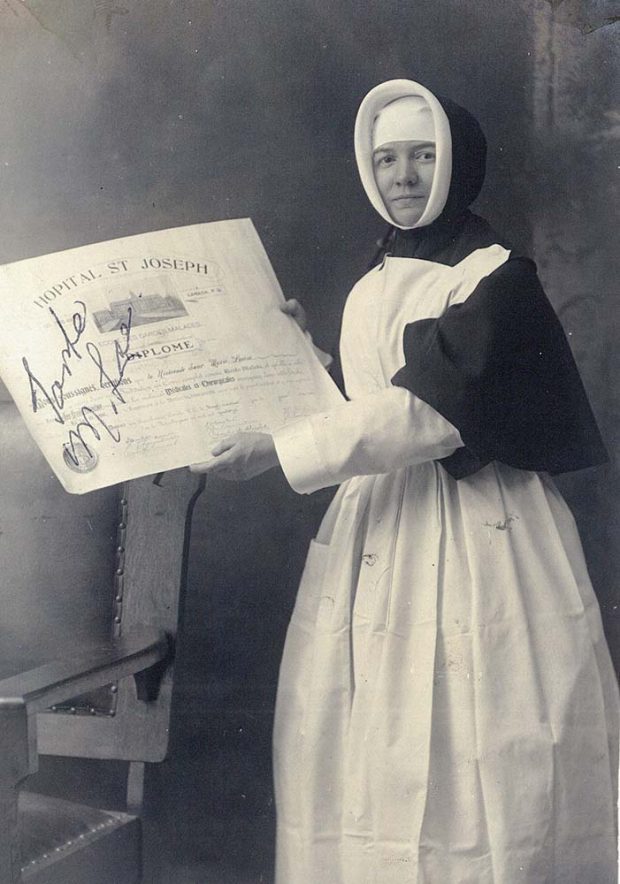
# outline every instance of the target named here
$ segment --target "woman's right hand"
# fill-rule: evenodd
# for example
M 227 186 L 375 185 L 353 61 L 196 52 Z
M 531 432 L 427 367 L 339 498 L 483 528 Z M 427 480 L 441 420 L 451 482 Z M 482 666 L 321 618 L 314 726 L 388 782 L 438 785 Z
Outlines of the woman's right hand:
M 285 301 L 285 303 L 280 306 L 280 310 L 287 315 L 291 316 L 300 328 L 302 332 L 306 332 L 308 327 L 308 322 L 306 312 L 300 303 L 295 299 L 290 299 Z
M 256 432 L 238 432 L 217 444 L 211 452 L 213 458 L 209 461 L 191 464 L 189 468 L 192 472 L 212 474 L 224 479 L 234 481 L 246 481 L 259 475 L 280 464 L 272 436 L 268 433 Z

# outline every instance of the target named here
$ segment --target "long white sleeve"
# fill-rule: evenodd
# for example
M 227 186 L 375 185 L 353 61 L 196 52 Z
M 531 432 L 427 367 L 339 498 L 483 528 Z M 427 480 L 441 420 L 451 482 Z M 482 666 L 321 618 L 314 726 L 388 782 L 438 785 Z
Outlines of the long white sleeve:
M 378 475 L 406 466 L 446 457 L 463 444 L 458 430 L 430 406 L 405 389 L 393 387 L 363 396 L 331 410 L 302 419 L 274 432 L 274 440 L 281 466 L 291 487 L 299 493 L 310 493 L 321 488 L 340 483 L 356 475 Z

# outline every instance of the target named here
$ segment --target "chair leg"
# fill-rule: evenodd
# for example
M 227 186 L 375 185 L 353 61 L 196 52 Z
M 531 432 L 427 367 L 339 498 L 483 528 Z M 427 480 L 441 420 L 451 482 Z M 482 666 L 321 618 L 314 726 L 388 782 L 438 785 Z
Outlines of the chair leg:
M 127 812 L 141 817 L 144 793 L 144 788 L 145 766 L 144 762 L 130 762 L 127 781 Z
M 0 703 L 0 726 L 3 736 L 3 744 L 6 748 L 0 760 L 0 884 L 17 884 L 21 879 L 21 844 L 18 814 L 18 799 L 19 785 L 36 766 L 36 752 L 31 759 L 27 714 L 25 704 L 18 701 L 8 700 Z

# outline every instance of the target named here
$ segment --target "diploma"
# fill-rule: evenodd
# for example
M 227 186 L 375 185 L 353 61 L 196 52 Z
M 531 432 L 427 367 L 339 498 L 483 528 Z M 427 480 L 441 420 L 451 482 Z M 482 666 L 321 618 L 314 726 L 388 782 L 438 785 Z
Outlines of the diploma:
M 189 226 L 128 237 L 0 266 L 0 373 L 34 439 L 66 491 L 82 493 L 119 482 L 209 459 L 214 443 L 239 430 L 270 431 L 300 417 L 338 405 L 343 399 L 315 354 L 311 341 L 280 308 L 284 299 L 272 267 L 249 218 Z

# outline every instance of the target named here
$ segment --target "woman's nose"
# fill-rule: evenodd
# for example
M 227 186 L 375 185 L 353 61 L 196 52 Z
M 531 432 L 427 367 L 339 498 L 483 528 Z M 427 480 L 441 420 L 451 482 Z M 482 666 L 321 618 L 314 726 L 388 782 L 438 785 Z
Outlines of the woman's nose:
M 397 169 L 397 183 L 404 185 L 411 183 L 414 184 L 418 181 L 418 173 L 416 161 L 408 158 L 399 162 Z

